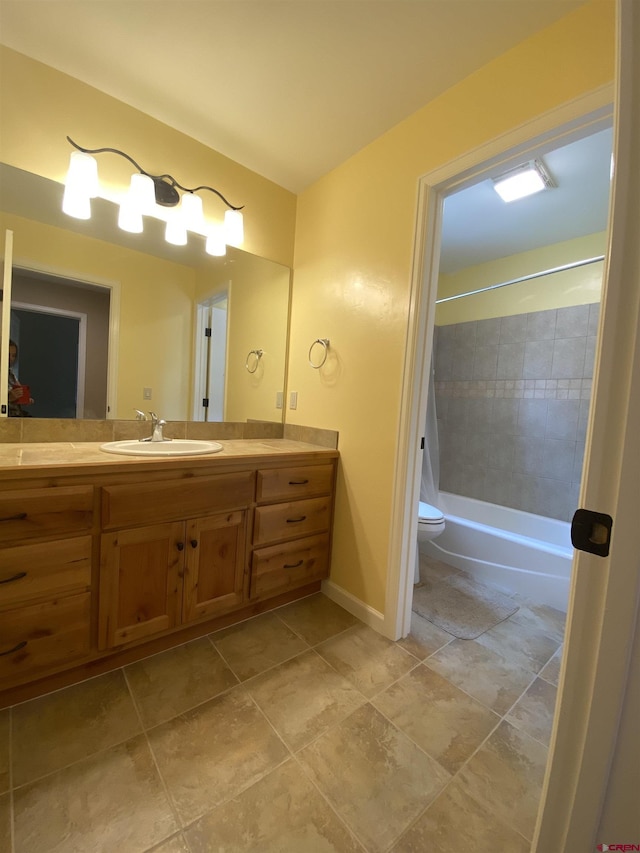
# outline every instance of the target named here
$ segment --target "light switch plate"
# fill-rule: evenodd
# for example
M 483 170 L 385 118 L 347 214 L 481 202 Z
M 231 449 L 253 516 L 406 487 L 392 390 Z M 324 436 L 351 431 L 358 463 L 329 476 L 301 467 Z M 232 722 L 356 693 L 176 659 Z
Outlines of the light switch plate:
M 289 408 L 293 410 L 297 408 L 298 396 L 298 392 L 293 390 L 290 394 L 290 401 Z

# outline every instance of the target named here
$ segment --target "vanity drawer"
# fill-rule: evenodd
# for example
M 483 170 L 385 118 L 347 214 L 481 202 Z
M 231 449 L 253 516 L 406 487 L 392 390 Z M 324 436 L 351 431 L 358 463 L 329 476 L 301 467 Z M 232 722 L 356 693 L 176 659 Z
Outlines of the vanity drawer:
M 38 542 L 0 550 L 0 607 L 11 606 L 27 601 L 88 590 L 91 584 L 91 570 L 92 540 L 91 535 L 49 542 Z
M 90 594 L 89 592 L 25 607 L 4 611 L 0 619 L 0 678 L 15 679 L 33 672 L 55 667 L 59 664 L 67 664 L 69 660 L 88 654 L 90 647 Z
M 282 591 L 304 585 L 328 577 L 329 565 L 329 534 L 323 534 L 255 550 L 252 557 L 251 597 L 268 597 Z
M 17 544 L 27 539 L 84 532 L 93 529 L 93 486 L 68 486 L 6 492 L 0 496 L 0 543 L 12 542 Z
M 242 472 L 153 483 L 107 486 L 102 488 L 102 506 L 103 526 L 105 530 L 123 527 L 177 520 L 211 514 L 215 512 L 247 507 L 253 501 L 254 487 L 254 471 Z
M 334 466 L 330 465 L 305 466 L 284 468 L 264 469 L 257 471 L 257 502 L 262 503 L 283 500 L 291 500 L 319 495 L 330 494 L 333 486 Z
M 255 511 L 254 536 L 254 545 L 266 544 L 272 542 L 294 538 L 328 530 L 330 526 L 332 500 L 328 497 L 318 498 L 259 507 Z

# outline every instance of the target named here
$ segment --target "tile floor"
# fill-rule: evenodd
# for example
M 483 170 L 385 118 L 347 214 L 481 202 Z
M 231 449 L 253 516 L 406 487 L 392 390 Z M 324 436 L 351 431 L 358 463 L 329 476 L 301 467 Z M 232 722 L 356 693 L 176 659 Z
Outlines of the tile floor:
M 367 627 L 319 593 L 246 622 L 96 678 L 0 712 L 0 850 L 15 853 L 201 853 L 208 851 L 276 851 L 280 853 L 423 852 L 526 853 L 530 847 L 551 728 L 564 626 L 563 613 L 522 600 L 516 614 L 476 640 L 460 641 L 415 614 L 410 636 L 394 644 Z M 456 570 L 424 561 L 422 572 Z

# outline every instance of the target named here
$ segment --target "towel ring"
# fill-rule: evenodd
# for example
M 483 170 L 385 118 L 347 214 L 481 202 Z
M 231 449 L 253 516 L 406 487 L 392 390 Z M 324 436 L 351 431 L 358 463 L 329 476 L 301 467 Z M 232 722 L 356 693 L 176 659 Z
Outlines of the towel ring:
M 263 354 L 263 349 L 256 349 L 250 351 L 247 356 L 245 367 L 250 374 L 254 374 L 257 370 L 261 358 Z M 250 360 L 252 363 L 252 367 L 250 367 Z M 250 357 L 254 356 L 255 361 Z
M 330 340 L 325 338 L 326 339 L 316 339 L 311 345 L 309 351 L 308 357 L 310 366 L 315 369 L 318 369 L 323 366 L 326 361 L 330 344 Z M 322 346 L 324 350 L 321 361 L 315 365 L 313 362 L 311 356 L 314 346 L 318 345 L 318 344 Z

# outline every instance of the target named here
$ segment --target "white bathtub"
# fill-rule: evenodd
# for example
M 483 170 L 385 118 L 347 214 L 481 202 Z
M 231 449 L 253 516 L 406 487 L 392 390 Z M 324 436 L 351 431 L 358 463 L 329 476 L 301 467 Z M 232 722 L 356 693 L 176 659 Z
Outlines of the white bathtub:
M 566 612 L 573 555 L 569 523 L 441 491 L 438 506 L 446 517 L 445 530 L 438 538 L 420 544 L 421 552 L 468 572 L 481 581 L 487 581 L 507 591 L 518 592 L 539 602 L 548 604 Z

